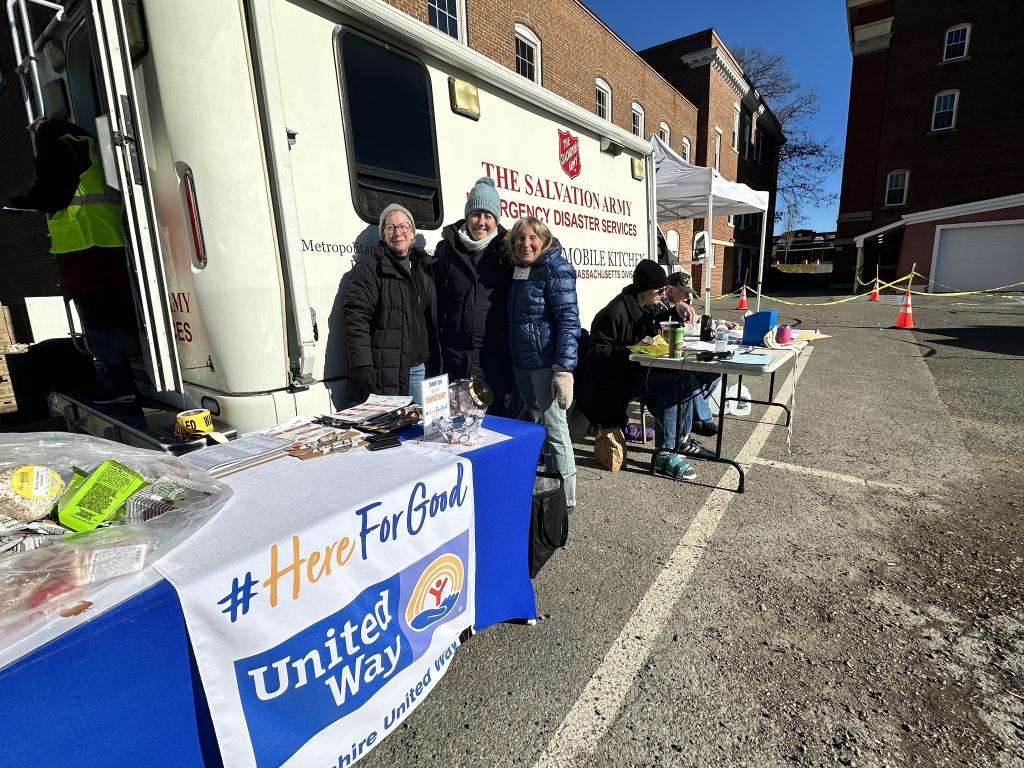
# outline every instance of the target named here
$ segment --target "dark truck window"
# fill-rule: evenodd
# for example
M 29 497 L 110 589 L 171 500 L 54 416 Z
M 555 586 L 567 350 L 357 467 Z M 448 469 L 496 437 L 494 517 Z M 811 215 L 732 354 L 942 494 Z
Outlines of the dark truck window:
M 346 127 L 350 174 L 356 211 L 364 221 L 376 225 L 381 211 L 390 203 L 399 203 L 412 211 L 418 228 L 435 228 L 441 224 L 443 216 L 430 82 L 426 67 L 412 56 L 354 30 L 341 27 L 336 35 L 344 117 Z

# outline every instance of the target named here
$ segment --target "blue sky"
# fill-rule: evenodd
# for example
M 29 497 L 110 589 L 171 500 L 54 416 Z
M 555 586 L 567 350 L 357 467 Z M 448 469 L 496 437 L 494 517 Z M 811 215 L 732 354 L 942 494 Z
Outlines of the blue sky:
M 849 47 L 844 3 L 840 0 L 784 0 L 773 2 L 749 0 L 732 0 L 726 3 L 700 3 L 687 0 L 650 0 L 627 4 L 619 0 L 584 0 L 585 4 L 634 49 L 638 50 L 713 26 L 730 48 L 759 44 L 766 50 L 782 54 L 801 86 L 816 88 L 822 106 L 813 129 L 819 138 L 831 137 L 841 157 L 844 145 L 852 58 Z M 825 207 L 803 211 L 805 218 L 800 226 L 821 230 L 834 230 L 838 199 Z M 841 178 L 841 168 L 826 181 L 826 190 L 838 196 Z

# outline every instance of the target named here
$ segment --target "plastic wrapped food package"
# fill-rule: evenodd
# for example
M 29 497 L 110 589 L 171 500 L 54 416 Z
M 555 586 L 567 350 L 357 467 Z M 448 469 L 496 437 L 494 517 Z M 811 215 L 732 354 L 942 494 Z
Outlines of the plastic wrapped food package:
M 32 464 L 21 464 L 0 469 L 0 532 L 17 530 L 26 524 L 39 520 L 47 515 L 55 500 L 64 489 L 65 481 L 56 470 L 48 466 Z
M 142 570 L 200 529 L 231 498 L 232 490 L 196 467 L 167 454 L 135 448 L 89 436 L 60 433 L 0 434 L 0 638 L 47 621 L 114 578 Z M 57 508 L 73 513 L 80 526 L 100 525 L 77 533 L 58 523 Z M 104 487 L 96 470 L 105 465 L 107 474 Z

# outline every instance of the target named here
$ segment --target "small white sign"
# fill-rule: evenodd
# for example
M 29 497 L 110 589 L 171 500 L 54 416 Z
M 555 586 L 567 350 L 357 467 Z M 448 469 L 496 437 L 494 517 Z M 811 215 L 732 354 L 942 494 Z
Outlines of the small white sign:
M 422 384 L 422 404 L 424 435 L 429 435 L 437 431 L 436 422 L 439 418 L 450 418 L 449 381 L 447 373 L 436 377 L 425 379 Z
M 531 271 L 531 267 L 527 266 L 520 266 L 514 268 L 514 274 L 513 276 L 515 280 L 525 280 L 529 279 Z

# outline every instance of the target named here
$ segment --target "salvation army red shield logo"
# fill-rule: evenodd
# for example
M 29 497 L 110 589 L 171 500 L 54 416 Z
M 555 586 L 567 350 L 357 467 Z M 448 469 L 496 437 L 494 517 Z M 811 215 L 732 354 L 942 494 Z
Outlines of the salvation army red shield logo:
M 568 176 L 572 179 L 576 178 L 581 172 L 581 166 L 579 150 L 579 142 L 578 137 L 572 135 L 567 131 L 563 131 L 559 128 L 558 132 L 559 138 L 559 161 L 562 168 Z

